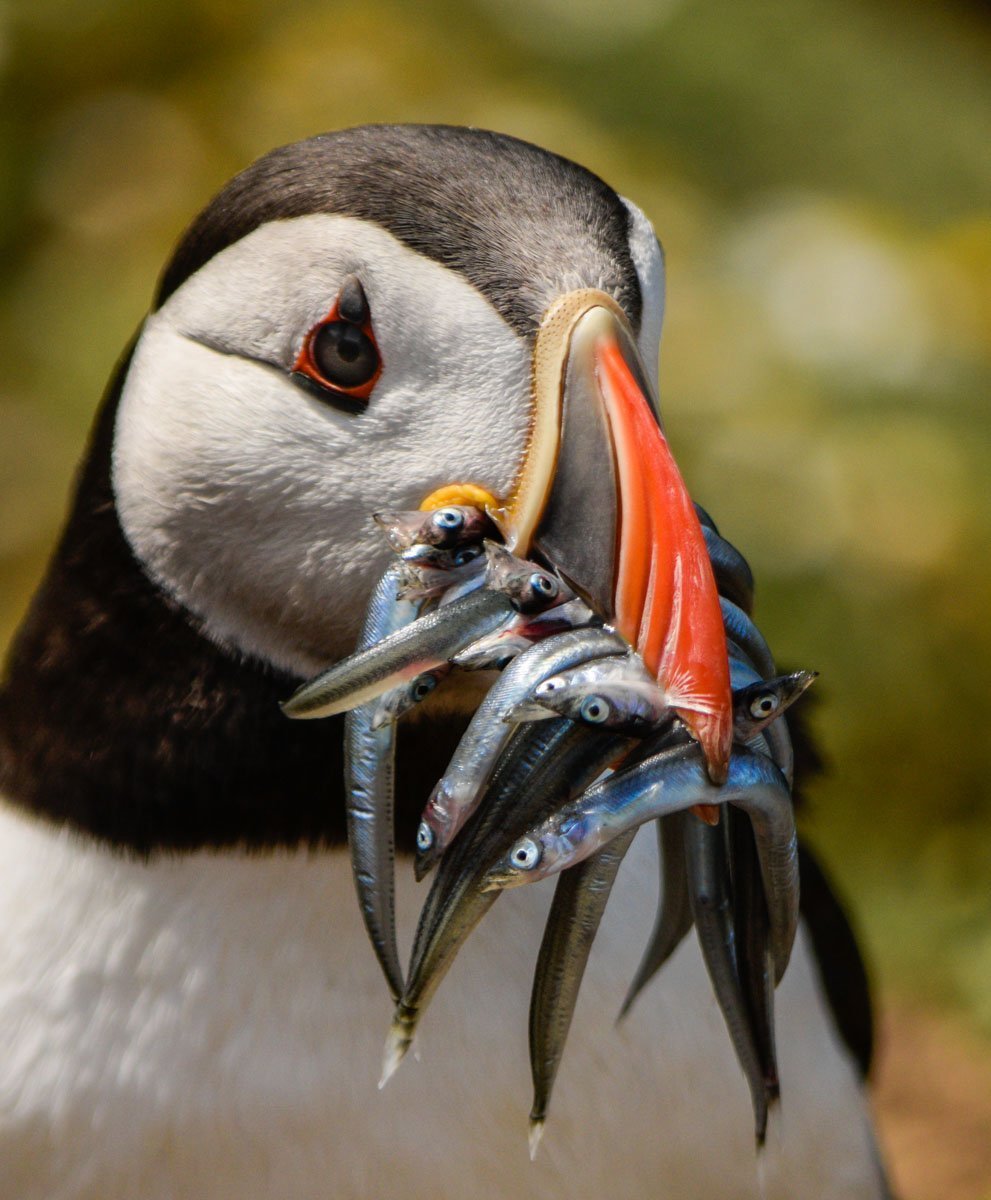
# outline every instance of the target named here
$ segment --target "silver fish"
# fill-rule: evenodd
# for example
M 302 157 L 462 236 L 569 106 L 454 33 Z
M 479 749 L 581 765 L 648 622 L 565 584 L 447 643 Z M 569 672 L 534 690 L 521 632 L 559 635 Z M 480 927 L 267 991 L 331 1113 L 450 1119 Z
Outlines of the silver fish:
M 455 837 L 478 803 L 493 768 L 514 727 L 508 721 L 524 696 L 529 695 L 541 680 L 568 667 L 613 654 L 626 646 L 619 635 L 608 629 L 580 629 L 532 645 L 513 660 L 490 690 L 474 715 L 443 777 L 434 789 L 426 805 L 417 835 L 416 875 L 418 879 L 425 875 Z
M 397 595 L 401 598 L 418 601 L 440 597 L 442 603 L 449 602 L 483 586 L 486 572 L 486 562 L 484 556 L 474 547 L 468 547 L 453 554 L 447 551 L 439 551 L 427 562 L 417 559 L 401 558 L 402 568 L 397 587 Z
M 529 1126 L 530 1157 L 535 1158 L 546 1119 L 551 1093 L 563 1053 L 589 954 L 624 856 L 632 843 L 636 831 L 632 830 L 615 839 L 604 849 L 560 877 L 546 924 L 535 970 L 529 1017 L 529 1050 L 534 1093 Z
M 769 679 L 775 676 L 776 670 L 773 657 L 765 639 L 747 613 L 731 601 L 721 597 L 720 602 L 727 639 L 743 650 L 763 679 Z
M 466 648 L 452 660 L 456 667 L 466 670 L 503 669 L 511 659 L 537 641 L 555 634 L 602 623 L 582 599 L 576 598 L 541 613 L 529 616 L 520 614 L 507 625 Z
M 749 694 L 741 700 L 740 708 L 734 707 L 734 738 L 736 742 L 748 744 L 769 753 L 790 786 L 793 780 L 794 755 L 787 721 L 774 719 L 765 724 L 755 737 L 750 736 L 753 718 L 749 710 L 750 699 L 759 699 L 759 694 L 751 698 Z M 730 642 L 729 653 L 731 683 L 735 695 L 744 693 L 747 689 L 768 686 L 774 681 L 765 681 L 742 650 Z M 791 696 L 790 704 L 802 693 L 797 689 Z M 785 711 L 783 706 L 776 716 Z
M 480 545 L 472 544 L 452 549 L 447 549 L 420 543 L 416 543 L 401 553 L 400 557 L 403 562 L 413 566 L 448 571 L 459 569 L 479 558 L 483 557 L 484 551 Z
M 590 856 L 615 837 L 651 819 L 697 805 L 732 803 L 748 813 L 754 828 L 771 922 L 771 939 L 778 982 L 787 964 L 797 928 L 798 914 L 797 839 L 789 789 L 780 771 L 768 757 L 741 749 L 733 754 L 726 783 L 717 787 L 709 782 L 696 744 L 664 750 L 601 781 L 527 831 L 484 875 L 483 888 L 504 889 L 548 877 Z
M 403 511 L 387 510 L 373 514 L 373 518 L 382 529 L 390 546 L 399 554 L 417 544 L 449 550 L 471 543 L 480 543 L 486 538 L 493 538 L 496 533 L 495 525 L 483 511 L 473 506 L 450 505 L 432 511 L 412 510 Z
M 746 815 L 730 807 L 726 812 L 728 841 L 732 868 L 732 891 L 733 921 L 736 938 L 738 972 L 747 1007 L 768 1101 L 772 1102 L 778 1098 L 780 1089 L 774 1030 L 774 989 L 767 910 L 754 836 Z
M 395 749 L 395 725 L 377 721 L 377 705 L 374 701 L 348 712 L 345 718 L 344 749 L 348 843 L 354 879 L 362 917 L 391 992 L 398 998 L 404 986 L 396 940 L 394 879 L 394 838 L 393 829 Z M 396 582 L 400 567 L 394 563 L 383 575 L 372 594 L 358 647 L 367 647 L 413 622 L 417 616 L 417 606 L 396 598 Z
M 513 715 L 516 720 L 542 719 L 549 711 L 589 724 L 618 729 L 632 736 L 646 736 L 675 718 L 663 692 L 637 654 L 631 652 L 624 656 L 609 658 L 563 672 L 543 681 Z M 807 689 L 817 676 L 816 672 L 798 672 L 764 681 L 734 647 L 733 673 L 734 733 L 737 740 L 747 742 L 761 733 L 787 709 Z M 784 769 L 791 756 L 783 754 L 779 765 Z
M 541 719 L 549 712 L 605 728 L 618 728 L 632 736 L 644 736 L 673 715 L 663 691 L 637 654 L 627 649 L 626 653 L 560 672 L 539 684 L 514 715 L 519 719 Z
M 684 826 L 690 898 L 695 926 L 702 955 L 737 1057 L 751 1092 L 757 1142 L 763 1144 L 766 1131 L 768 1108 L 767 1089 L 746 1002 L 738 975 L 732 910 L 729 893 L 729 863 L 725 838 L 725 822 L 711 827 L 690 814 Z
M 686 814 L 677 812 L 657 819 L 657 830 L 662 873 L 658 914 L 648 945 L 620 1011 L 620 1020 L 627 1014 L 637 996 L 676 949 L 692 925 L 686 879 L 682 829 Z M 767 752 L 767 743 L 759 736 L 799 697 L 818 675 L 814 672 L 799 672 L 764 683 L 748 665 L 744 671 L 734 662 L 734 734 L 736 739 Z M 754 1013 L 754 1025 L 762 1061 L 769 1060 L 768 1077 L 776 1079 L 773 1039 L 773 988 L 761 1003 L 764 973 L 758 951 L 752 948 L 746 959 L 741 955 L 741 980 Z M 755 856 L 750 830 L 736 835 L 743 848 L 734 853 L 734 905 L 738 899 L 747 914 L 736 919 L 741 943 L 755 941 L 761 934 L 754 931 L 763 923 L 766 943 L 766 916 L 762 890 L 759 902 L 749 894 L 754 889 L 751 877 L 759 868 L 745 859 L 747 836 L 750 840 L 749 854 Z M 784 775 L 790 760 L 790 742 L 787 763 L 780 761 L 780 747 L 772 756 Z M 747 820 L 733 820 L 730 812 L 731 830 L 741 831 Z M 740 684 L 740 678 L 748 680 L 745 686 Z M 738 870 L 742 881 L 735 881 Z
M 453 668 L 449 663 L 426 672 L 380 696 L 376 701 L 372 701 L 369 706 L 372 710 L 371 723 L 372 729 L 377 729 L 389 723 L 393 723 L 408 711 L 423 701 L 434 691 L 438 684 L 450 674 Z
M 454 666 L 459 669 L 468 671 L 489 670 L 502 670 L 518 655 L 533 644 L 531 639 L 510 625 L 503 630 L 499 630 L 480 639 L 463 650 L 452 661 Z
M 404 994 L 396 1009 L 386 1045 L 381 1086 L 390 1077 L 409 1048 L 421 1016 L 461 946 L 498 896 L 496 892 L 482 893 L 480 886 L 485 864 L 500 856 L 522 830 L 561 803 L 563 798 L 592 781 L 630 742 L 612 735 L 591 733 L 588 729 L 565 720 L 557 719 L 521 728 L 514 735 L 495 770 L 481 805 L 441 861 L 418 923 Z
M 661 865 L 661 893 L 656 920 L 646 949 L 620 1010 L 619 1020 L 626 1016 L 639 993 L 677 949 L 693 924 L 688 887 L 684 840 L 684 824 L 688 815 L 683 812 L 676 812 L 656 819 L 659 857 Z
M 527 560 L 518 558 L 496 542 L 485 541 L 487 565 L 486 585 L 509 596 L 516 610 L 525 614 L 537 613 L 574 599 L 576 594 L 556 575 Z
M 446 664 L 463 648 L 489 633 L 511 618 L 515 610 L 505 594 L 485 588 L 472 592 L 448 606 L 436 609 L 370 647 L 360 650 L 326 670 L 302 686 L 281 706 L 286 715 L 295 718 L 314 718 L 332 715 L 368 702 L 418 675 Z
M 734 689 L 734 735 L 738 740 L 746 742 L 764 732 L 808 689 L 818 676 L 818 671 L 800 671 L 764 681 L 755 681 L 744 687 Z
M 703 524 L 703 534 L 719 593 L 737 606 L 746 614 L 752 613 L 754 602 L 754 580 L 749 564 L 734 546 L 723 538 L 713 529 Z

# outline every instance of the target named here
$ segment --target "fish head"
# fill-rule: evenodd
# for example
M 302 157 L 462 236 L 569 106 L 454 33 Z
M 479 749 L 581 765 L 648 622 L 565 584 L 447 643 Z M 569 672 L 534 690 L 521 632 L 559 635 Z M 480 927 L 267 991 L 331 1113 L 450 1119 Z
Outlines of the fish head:
M 414 873 L 417 880 L 421 880 L 433 867 L 441 857 L 457 831 L 457 814 L 460 797 L 456 786 L 442 779 L 434 788 L 424 810 L 417 830 L 415 842 Z
M 604 729 L 622 730 L 633 736 L 643 736 L 652 730 L 667 711 L 663 694 L 637 657 L 632 654 L 597 660 L 552 676 L 538 684 L 532 695 L 532 703 L 548 712 Z
M 818 676 L 818 671 L 800 671 L 768 680 L 757 681 L 733 691 L 734 709 L 734 724 L 737 735 L 745 740 L 758 734 L 786 711 L 808 689 Z
M 482 891 L 503 890 L 534 882 L 558 873 L 572 862 L 580 852 L 580 848 L 594 830 L 594 820 L 571 806 L 567 806 L 516 840 L 504 855 L 484 873 L 481 883 Z
M 400 554 L 420 544 L 440 550 L 451 550 L 470 545 L 478 545 L 487 537 L 492 537 L 496 531 L 491 520 L 483 510 L 472 505 L 449 504 L 442 507 L 427 510 L 403 511 L 386 510 L 373 514 L 374 521 L 382 528 L 389 546 Z
M 518 612 L 528 615 L 536 615 L 575 599 L 575 594 L 560 578 L 531 561 L 519 558 L 494 541 L 487 541 L 484 546 L 487 560 L 486 587 L 505 593 Z

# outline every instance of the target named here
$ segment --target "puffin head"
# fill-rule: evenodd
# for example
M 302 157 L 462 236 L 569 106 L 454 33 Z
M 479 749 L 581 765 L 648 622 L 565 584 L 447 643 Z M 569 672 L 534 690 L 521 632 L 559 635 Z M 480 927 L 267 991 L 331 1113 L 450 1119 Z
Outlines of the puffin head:
M 635 435 L 617 425 L 615 390 L 626 388 L 654 407 L 664 264 L 657 241 L 645 216 L 588 170 L 509 136 L 446 126 L 373 126 L 322 135 L 272 152 L 235 178 L 194 221 L 164 273 L 156 305 L 141 330 L 121 391 L 113 440 L 112 483 L 121 526 L 138 561 L 166 594 L 195 616 L 212 640 L 296 674 L 310 674 L 351 650 L 369 594 L 390 553 L 371 516 L 376 510 L 414 508 L 455 486 L 483 496 L 511 549 L 542 552 L 602 610 L 615 610 L 622 547 L 632 536 L 623 506 L 623 440 Z

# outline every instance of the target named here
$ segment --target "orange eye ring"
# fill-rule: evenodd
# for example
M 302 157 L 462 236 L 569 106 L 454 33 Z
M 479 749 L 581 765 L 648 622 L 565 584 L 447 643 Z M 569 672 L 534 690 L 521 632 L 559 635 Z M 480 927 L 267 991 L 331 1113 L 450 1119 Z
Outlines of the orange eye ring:
M 328 314 L 308 331 L 292 368 L 293 375 L 325 394 L 324 398 L 348 402 L 338 405 L 356 412 L 362 412 L 382 372 L 382 359 L 372 327 L 369 308 L 357 277 L 351 275 L 345 281 L 338 296 Z

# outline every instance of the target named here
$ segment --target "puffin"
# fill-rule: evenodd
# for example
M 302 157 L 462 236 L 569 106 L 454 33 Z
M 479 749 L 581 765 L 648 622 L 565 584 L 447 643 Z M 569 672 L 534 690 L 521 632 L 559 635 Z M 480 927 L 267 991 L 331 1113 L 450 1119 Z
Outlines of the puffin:
M 163 271 L 152 309 L 118 363 L 93 425 L 59 543 L 8 655 L 0 697 L 0 1191 L 5 1200 L 173 1200 L 500 1198 L 535 1192 L 548 1200 L 663 1196 L 670 1200 L 876 1200 L 889 1194 L 866 1091 L 872 1036 L 867 980 L 851 929 L 818 862 L 802 851 L 803 920 L 791 965 L 777 995 L 782 1104 L 760 1156 L 755 1154 L 748 1096 L 693 938 L 689 936 L 620 1025 L 615 1016 L 651 927 L 658 869 L 652 838 L 639 836 L 622 869 L 584 984 L 541 1158 L 528 1156 L 526 1017 L 530 980 L 550 895 L 542 884 L 507 895 L 476 931 L 424 1019 L 416 1054 L 382 1092 L 376 1084 L 391 1007 L 353 895 L 347 851 L 340 721 L 290 722 L 279 707 L 301 682 L 352 651 L 368 598 L 390 555 L 370 514 L 417 507 L 425 495 L 462 480 L 504 497 L 533 469 L 535 378 L 569 376 L 576 355 L 537 363 L 549 312 L 606 313 L 654 395 L 664 300 L 664 258 L 648 217 L 583 166 L 507 135 L 453 126 L 364 126 L 313 137 L 268 153 L 229 182 L 190 225 Z M 485 682 L 469 677 L 432 695 L 400 729 L 396 835 L 399 852 L 412 851 L 419 811 L 478 701 Z M 608 480 L 600 431 L 573 420 L 554 534 L 595 593 L 598 537 Z M 407 948 L 423 892 L 401 857 L 396 885 L 401 937 Z

